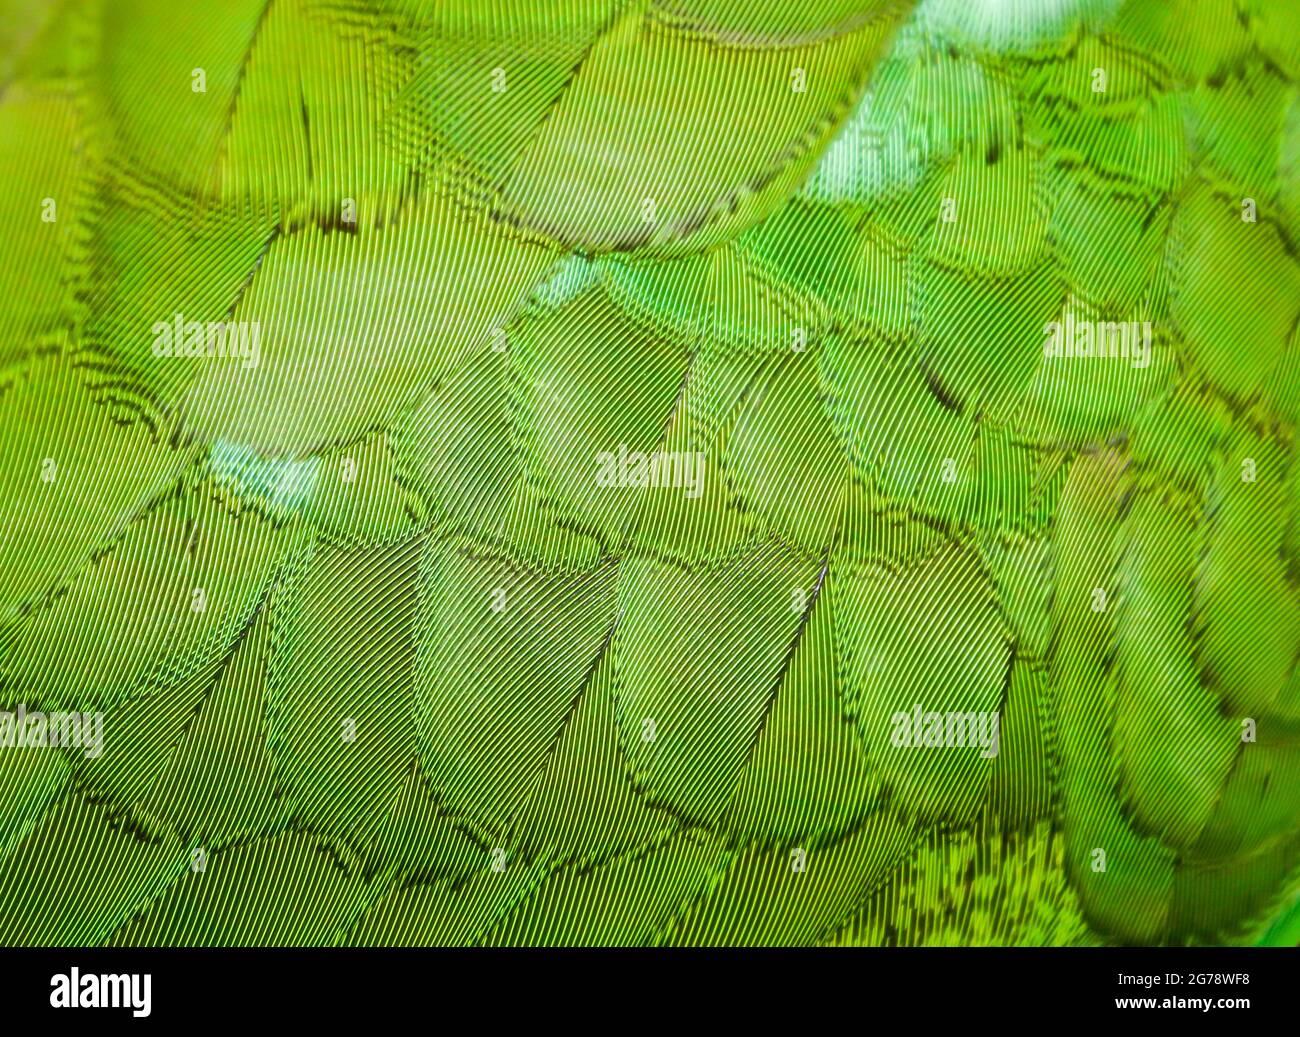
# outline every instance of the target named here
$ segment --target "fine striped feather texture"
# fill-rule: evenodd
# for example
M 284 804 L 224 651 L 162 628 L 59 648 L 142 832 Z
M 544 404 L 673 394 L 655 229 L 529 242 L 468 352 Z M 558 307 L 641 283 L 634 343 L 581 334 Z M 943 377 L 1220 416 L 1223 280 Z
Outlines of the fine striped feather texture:
M 159 0 L 8 0 L 0 20 L 0 273 L 0 943 L 68 945 L 1295 943 L 1300 897 L 1300 14 L 1291 0 L 240 0 L 202 7 Z

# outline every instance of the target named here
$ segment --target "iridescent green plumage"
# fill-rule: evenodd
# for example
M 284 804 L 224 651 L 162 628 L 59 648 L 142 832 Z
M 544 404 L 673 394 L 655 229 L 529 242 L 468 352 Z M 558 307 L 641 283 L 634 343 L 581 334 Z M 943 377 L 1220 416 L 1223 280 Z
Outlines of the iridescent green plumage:
M 1300 876 L 1300 14 L 1289 0 L 635 0 L 239 0 L 200 10 L 160 0 L 8 0 L 0 36 L 0 272 L 0 942 L 29 944 L 390 943 L 1295 943 Z M 24 712 L 103 714 L 103 752 L 5 743 L 4 716 Z M 997 716 L 996 742 L 897 737 L 914 710 L 969 722 Z M 1052 342 L 1109 334 L 1132 329 L 1116 356 L 1053 352 Z

